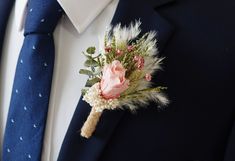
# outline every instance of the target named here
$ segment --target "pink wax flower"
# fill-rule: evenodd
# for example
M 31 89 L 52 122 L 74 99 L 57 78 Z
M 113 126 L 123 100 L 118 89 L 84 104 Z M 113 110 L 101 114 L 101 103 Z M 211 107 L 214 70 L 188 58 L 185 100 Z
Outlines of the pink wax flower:
M 127 48 L 128 52 L 132 52 L 134 48 L 132 45 L 129 45 Z
M 123 54 L 123 51 L 119 49 L 116 50 L 116 55 L 120 56 L 121 55 Z
M 134 58 L 134 61 L 138 62 L 137 63 L 137 68 L 141 70 L 144 66 L 144 62 L 145 62 L 143 57 L 141 56 L 137 56 L 137 54 Z
M 108 52 L 110 52 L 112 48 L 107 46 L 106 48 L 105 46 L 105 51 Z
M 100 83 L 101 95 L 106 99 L 111 99 L 118 98 L 122 92 L 123 92 L 128 88 L 129 84 L 129 79 L 128 81 L 125 77 L 125 74 L 126 70 L 118 60 L 114 60 L 112 63 L 112 64 L 105 65 L 102 71 L 103 73 L 102 78 Z
M 145 76 L 145 78 L 147 81 L 151 81 L 152 77 L 148 72 Z

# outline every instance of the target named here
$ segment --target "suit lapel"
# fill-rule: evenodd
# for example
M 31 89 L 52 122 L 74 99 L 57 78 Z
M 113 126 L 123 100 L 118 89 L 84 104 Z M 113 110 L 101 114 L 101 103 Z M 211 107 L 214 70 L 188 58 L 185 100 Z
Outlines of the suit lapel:
M 137 1 L 133 0 L 120 0 L 115 14 L 112 21 L 112 25 L 114 25 L 120 23 L 124 26 L 125 25 L 129 25 L 131 21 L 132 22 L 136 20 L 140 20 L 142 22 L 141 27 L 142 33 L 145 33 L 151 31 L 149 30 L 155 31 L 157 32 L 158 46 L 158 47 L 161 52 L 165 46 L 167 42 L 173 31 L 173 27 L 154 10 L 155 4 L 153 7 L 153 5 L 149 3 L 144 3 L 146 2 L 142 0 Z M 165 4 L 167 2 L 171 2 L 173 0 L 165 0 L 165 3 L 163 3 L 163 0 L 162 0 L 160 4 L 158 6 L 161 4 Z
M 107 143 L 115 129 L 125 112 L 120 110 L 112 111 L 104 111 L 99 122 L 95 132 L 91 138 L 89 139 L 82 138 L 80 135 L 80 130 L 88 115 L 90 111 L 91 107 L 85 102 L 80 99 L 80 100 L 76 109 L 68 130 L 63 143 L 61 149 L 58 160 L 61 161 L 69 160 L 90 161 L 97 161 L 100 155 Z M 172 33 L 172 26 L 165 20 L 156 13 L 151 6 L 149 6 L 143 2 L 139 2 L 130 0 L 120 0 L 114 16 L 112 22 L 113 26 L 114 25 L 121 22 L 122 25 L 127 25 L 131 22 L 140 19 L 142 23 L 141 28 L 143 33 L 148 31 L 153 30 L 157 31 L 158 40 L 158 44 L 161 52 L 164 47 L 167 41 Z

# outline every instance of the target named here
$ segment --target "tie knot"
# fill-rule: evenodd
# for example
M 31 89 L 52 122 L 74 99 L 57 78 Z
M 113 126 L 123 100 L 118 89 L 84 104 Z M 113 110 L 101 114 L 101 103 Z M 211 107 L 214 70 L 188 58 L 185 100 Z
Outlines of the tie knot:
M 57 23 L 61 16 L 63 11 L 59 4 L 58 4 L 57 0 L 29 0 L 28 4 L 26 21 L 25 26 L 25 35 L 37 33 L 38 34 L 44 34 L 53 33 L 54 30 L 57 24 Z

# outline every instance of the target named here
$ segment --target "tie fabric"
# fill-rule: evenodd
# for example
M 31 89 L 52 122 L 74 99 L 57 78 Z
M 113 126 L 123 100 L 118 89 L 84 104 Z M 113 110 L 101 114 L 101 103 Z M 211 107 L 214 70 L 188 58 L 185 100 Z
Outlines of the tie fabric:
M 12 93 L 6 128 L 4 137 L 3 150 L 3 161 L 25 161 L 29 160 L 34 161 L 40 161 L 45 127 L 47 116 L 53 70 L 54 62 L 54 46 L 53 35 L 52 35 L 58 21 L 62 14 L 62 10 L 56 0 L 29 0 L 27 10 L 27 15 L 25 24 L 24 41 L 18 60 L 15 76 Z
M 1 54 L 3 42 L 4 37 L 5 33 L 5 28 L 6 30 L 7 23 L 11 9 L 14 3 L 14 0 L 0 0 L 0 16 L 1 14 L 0 23 L 0 61 L 1 59 Z

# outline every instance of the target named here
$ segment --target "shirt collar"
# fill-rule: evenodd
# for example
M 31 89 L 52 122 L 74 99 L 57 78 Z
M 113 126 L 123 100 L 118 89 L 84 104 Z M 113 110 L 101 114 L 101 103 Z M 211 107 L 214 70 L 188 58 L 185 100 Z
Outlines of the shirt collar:
M 79 33 L 82 33 L 89 25 L 103 10 L 112 0 L 57 0 L 61 6 L 72 23 Z

